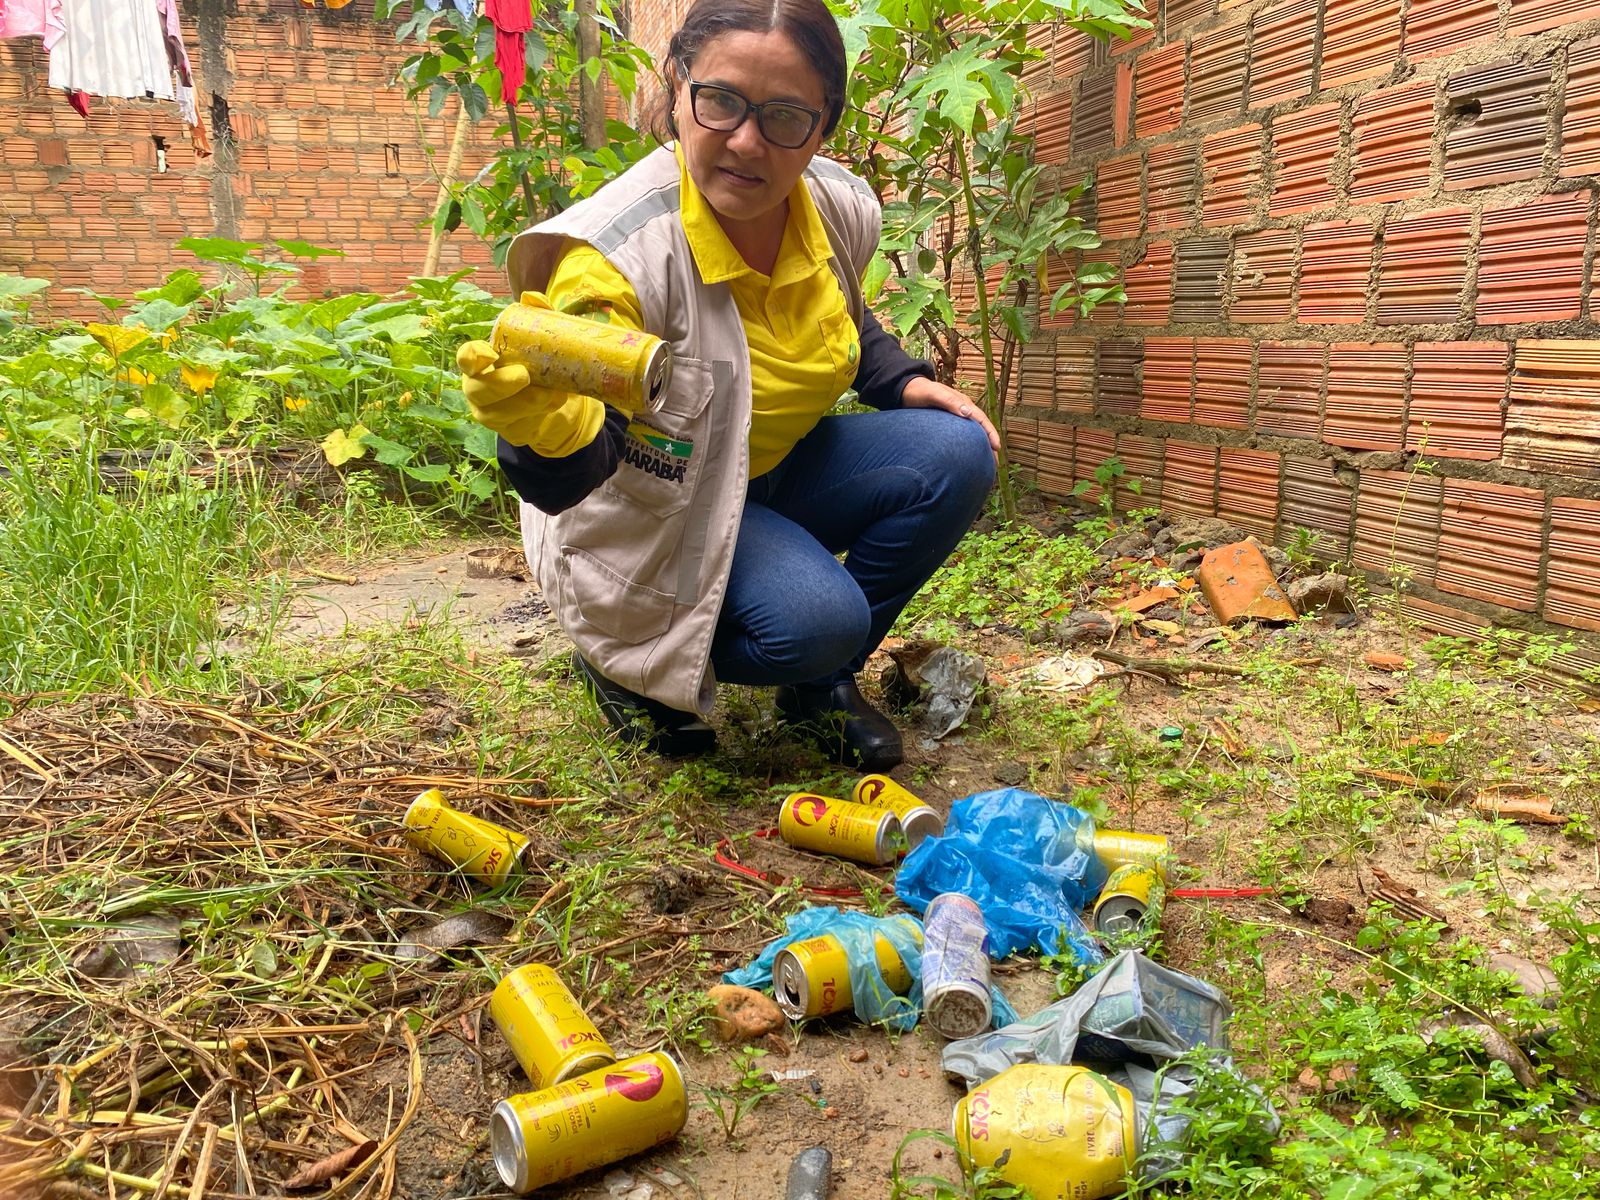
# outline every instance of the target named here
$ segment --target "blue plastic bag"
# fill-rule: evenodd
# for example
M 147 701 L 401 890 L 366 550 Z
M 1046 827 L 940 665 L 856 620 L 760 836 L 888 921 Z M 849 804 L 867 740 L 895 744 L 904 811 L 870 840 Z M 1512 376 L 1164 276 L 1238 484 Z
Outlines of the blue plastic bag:
M 834 935 L 843 945 L 847 954 L 854 1012 L 863 1022 L 886 1025 L 901 1032 L 914 1028 L 921 1014 L 921 942 L 909 927 L 921 927 L 914 917 L 878 918 L 826 906 L 803 909 L 786 919 L 787 934 L 768 944 L 754 962 L 744 968 L 725 972 L 722 978 L 727 983 L 771 992 L 773 964 L 778 953 L 793 942 L 823 935 Z M 913 982 L 908 996 L 896 995 L 884 979 L 876 958 L 875 937 L 880 934 L 890 942 L 905 964 Z
M 1080 809 L 1014 787 L 970 796 L 954 803 L 943 837 L 927 838 L 907 855 L 896 877 L 896 893 L 902 901 L 919 913 L 941 892 L 960 892 L 972 898 L 983 910 L 990 934 L 990 953 L 996 960 L 1035 947 L 1054 955 L 1069 955 L 1082 965 L 1098 964 L 1105 958 L 1078 914 L 1097 896 L 1108 874 L 1093 851 L 1094 821 Z

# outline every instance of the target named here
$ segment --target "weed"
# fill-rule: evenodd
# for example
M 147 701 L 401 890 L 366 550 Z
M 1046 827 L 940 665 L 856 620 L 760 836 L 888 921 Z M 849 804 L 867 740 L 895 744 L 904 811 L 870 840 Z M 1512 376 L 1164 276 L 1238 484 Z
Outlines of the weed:
M 954 1137 L 938 1131 L 924 1129 L 911 1131 L 902 1139 L 891 1162 L 891 1189 L 888 1200 L 1028 1200 L 1028 1193 L 1000 1178 L 995 1168 L 975 1167 L 961 1155 Z M 908 1150 L 922 1142 L 931 1142 L 958 1167 L 959 1177 L 954 1180 L 942 1175 L 924 1173 L 910 1174 L 905 1161 Z
M 728 1143 L 738 1149 L 737 1130 L 744 1119 L 769 1097 L 782 1090 L 759 1063 L 768 1051 L 746 1046 L 732 1055 L 734 1069 L 739 1074 L 731 1087 L 701 1084 L 696 1085 L 703 1097 L 705 1108 L 716 1116 Z
M 968 533 L 939 571 L 906 608 L 895 628 L 902 634 L 950 640 L 964 628 L 982 628 L 1001 623 L 1025 630 L 1040 628 L 1051 616 L 1069 606 L 1097 562 L 1093 550 L 1081 540 L 1050 537 L 1027 525 L 1016 524 L 988 533 Z
M 1142 483 L 1138 478 L 1125 479 L 1126 468 L 1121 459 L 1114 455 L 1105 459 L 1093 469 L 1092 480 L 1081 480 L 1075 484 L 1071 492 L 1072 497 L 1082 497 L 1093 491 L 1099 492 L 1094 501 L 1098 508 L 1098 519 L 1101 524 L 1096 530 L 1103 529 L 1107 532 L 1115 528 L 1118 492 L 1121 487 L 1136 496 L 1142 495 Z

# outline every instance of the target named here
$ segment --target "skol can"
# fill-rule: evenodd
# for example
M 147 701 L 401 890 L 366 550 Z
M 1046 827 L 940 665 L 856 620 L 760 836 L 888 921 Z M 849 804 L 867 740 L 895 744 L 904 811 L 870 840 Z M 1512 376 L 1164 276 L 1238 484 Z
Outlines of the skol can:
M 871 774 L 859 779 L 853 791 L 853 801 L 867 806 L 888 809 L 897 814 L 908 848 L 915 848 L 925 837 L 942 835 L 945 822 L 933 808 L 887 775 Z
M 987 926 L 980 906 L 961 893 L 945 893 L 934 898 L 925 912 L 925 941 L 921 965 L 924 1013 L 929 1025 L 944 1037 L 954 1039 L 976 1035 L 990 1028 L 993 1014 L 991 997 Z
M 403 816 L 404 838 L 413 847 L 447 861 L 469 876 L 491 885 L 502 884 L 513 870 L 522 868 L 531 844 L 527 836 L 489 821 L 463 813 L 450 806 L 439 789 L 429 788 L 414 799 Z
M 1094 852 L 1108 870 L 1114 871 L 1120 867 L 1132 864 L 1154 867 L 1164 880 L 1171 855 L 1169 839 L 1164 836 L 1121 831 L 1097 830 L 1094 835 Z
M 1161 876 L 1156 868 L 1138 864 L 1128 864 L 1113 871 L 1101 891 L 1093 910 L 1094 924 L 1100 933 L 1112 935 L 1133 931 L 1153 913 L 1158 920 L 1164 900 L 1164 888 Z
M 622 1159 L 671 1140 L 684 1128 L 687 1116 L 687 1095 L 681 1071 L 672 1057 L 660 1051 L 623 1060 L 546 1089 L 511 1097 L 496 1104 L 490 1118 L 490 1146 L 497 1172 L 507 1188 L 522 1193 Z
M 901 831 L 899 820 L 892 811 L 843 800 L 806 793 L 794 793 L 783 802 L 779 815 L 779 832 L 784 841 L 798 848 L 817 851 L 875 865 L 887 864 L 895 858 Z
M 992 1167 L 1000 1178 L 1022 1189 L 1037 1200 L 1096 1200 L 1123 1192 L 1137 1148 L 1134 1101 L 1129 1090 L 1080 1066 L 1025 1063 L 1007 1069 L 957 1101 L 951 1128 L 960 1154 L 972 1167 Z
M 775 998 L 781 1010 L 792 1019 L 819 1017 L 853 1009 L 854 996 L 849 973 L 848 954 L 842 942 L 834 935 L 823 935 L 793 943 L 778 953 L 774 961 L 773 984 Z M 879 933 L 874 940 L 874 953 L 886 985 L 898 996 L 910 992 L 913 977 L 889 939 Z M 887 919 L 901 924 L 920 944 L 923 940 L 922 929 L 914 918 L 902 916 Z
M 658 411 L 664 402 L 671 374 L 672 356 L 669 344 L 651 334 L 563 313 L 547 306 L 530 303 L 526 297 L 522 302 L 506 306 L 496 321 L 489 338 L 498 354 L 526 365 L 533 384 L 549 389 L 599 398 L 631 416 L 640 411 Z
M 547 1087 L 615 1062 L 616 1055 L 555 971 L 543 964 L 529 964 L 513 970 L 501 980 L 490 997 L 489 1012 L 536 1090 Z

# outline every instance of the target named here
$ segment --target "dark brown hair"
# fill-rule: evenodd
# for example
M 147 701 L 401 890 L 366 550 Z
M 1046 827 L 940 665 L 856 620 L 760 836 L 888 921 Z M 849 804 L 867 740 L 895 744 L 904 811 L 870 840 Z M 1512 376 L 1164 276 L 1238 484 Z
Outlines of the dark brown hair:
M 823 85 L 824 104 L 823 137 L 831 135 L 842 115 L 846 82 L 846 52 L 837 22 L 822 0 L 696 0 L 671 40 L 662 73 L 667 87 L 665 114 L 667 128 L 676 137 L 672 105 L 679 74 L 689 69 L 703 48 L 714 39 L 730 32 L 781 33 L 797 47 L 816 72 Z

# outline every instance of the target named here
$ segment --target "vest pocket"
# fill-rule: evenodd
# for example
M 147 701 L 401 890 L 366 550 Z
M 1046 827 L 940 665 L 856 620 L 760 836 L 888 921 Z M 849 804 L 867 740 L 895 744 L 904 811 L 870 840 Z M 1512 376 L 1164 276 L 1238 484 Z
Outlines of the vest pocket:
M 568 594 L 576 606 L 580 621 L 621 642 L 636 644 L 659 637 L 666 632 L 671 622 L 675 601 L 670 595 L 631 581 L 584 550 L 568 546 L 563 551 L 560 568 L 566 576 Z
M 635 415 L 626 432 L 617 470 L 603 488 L 662 517 L 681 511 L 688 503 L 710 448 L 704 444 L 708 428 L 707 411 L 713 392 L 712 375 L 707 362 L 682 356 L 674 361 L 672 379 L 664 405 L 657 413 L 642 412 Z

